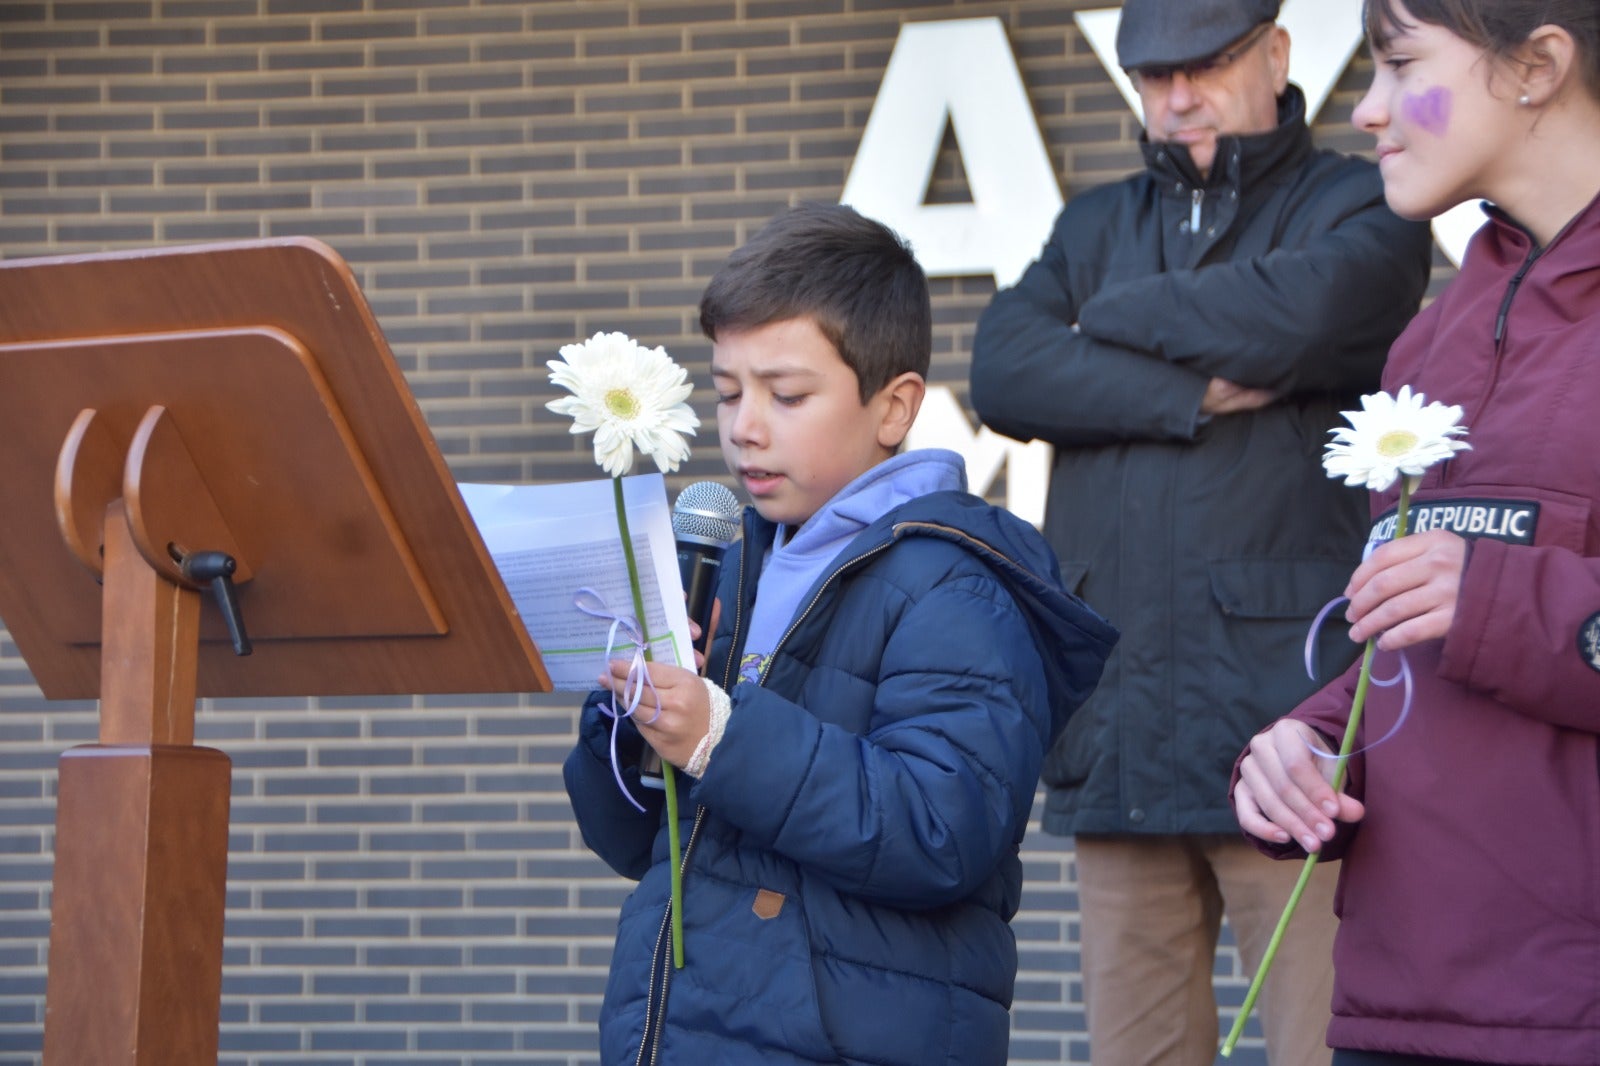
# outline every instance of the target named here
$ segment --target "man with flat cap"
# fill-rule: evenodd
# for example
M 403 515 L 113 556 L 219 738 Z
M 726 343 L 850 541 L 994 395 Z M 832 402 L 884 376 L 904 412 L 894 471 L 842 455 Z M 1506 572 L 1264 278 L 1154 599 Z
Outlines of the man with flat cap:
M 1210 1066 L 1219 1026 L 1210 977 L 1223 912 L 1253 973 L 1299 870 L 1261 857 L 1241 836 L 1226 797 L 1232 762 L 1251 737 L 1348 664 L 1356 650 L 1339 624 L 1324 627 L 1318 680 L 1306 676 L 1303 648 L 1314 615 L 1341 591 L 1360 556 L 1367 529 L 1366 495 L 1325 477 L 1319 457 L 1340 414 L 1377 387 L 1387 347 L 1417 309 L 1430 272 L 1430 232 L 1390 213 L 1372 163 L 1313 148 L 1302 91 L 1288 82 L 1289 36 L 1276 22 L 1280 0 L 1126 0 L 1117 37 L 1118 59 L 1139 88 L 1145 123 L 1143 172 L 1070 199 L 1037 261 L 984 312 L 975 337 L 970 396 L 983 421 L 1002 434 L 1055 446 L 1045 529 L 1077 591 L 1123 631 L 1098 689 L 1046 759 L 1044 830 L 1075 836 L 1084 987 L 1093 1062 L 1107 1066 Z M 1333 869 L 1314 876 L 1272 970 L 1260 1005 L 1272 1066 L 1325 1064 L 1331 978 Z

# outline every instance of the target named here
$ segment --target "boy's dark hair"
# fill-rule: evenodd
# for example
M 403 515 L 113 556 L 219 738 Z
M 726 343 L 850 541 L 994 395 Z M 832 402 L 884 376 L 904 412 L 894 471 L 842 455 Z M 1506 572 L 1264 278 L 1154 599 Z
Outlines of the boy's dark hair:
M 1409 27 L 1418 21 L 1440 27 L 1500 59 L 1507 60 L 1538 26 L 1549 23 L 1564 28 L 1573 37 L 1578 49 L 1578 63 L 1590 94 L 1600 99 L 1600 4 L 1593 0 L 1400 0 L 1365 0 L 1364 23 L 1368 39 L 1380 46 L 1393 34 L 1393 28 Z
M 842 204 L 805 203 L 779 214 L 731 254 L 706 287 L 700 305 L 700 325 L 706 336 L 715 342 L 719 331 L 749 330 L 792 318 L 810 317 L 856 375 L 863 404 L 897 376 L 910 370 L 926 378 L 931 356 L 931 304 L 926 277 L 907 244 L 890 229 Z

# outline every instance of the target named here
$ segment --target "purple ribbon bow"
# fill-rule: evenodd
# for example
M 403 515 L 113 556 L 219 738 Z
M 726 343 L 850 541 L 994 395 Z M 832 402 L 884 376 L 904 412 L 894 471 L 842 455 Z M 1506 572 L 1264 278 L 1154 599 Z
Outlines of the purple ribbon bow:
M 611 767 L 619 789 L 630 804 L 642 813 L 647 809 L 629 793 L 622 776 L 617 751 L 617 734 L 621 718 L 632 717 L 642 701 L 644 690 L 648 687 L 655 704 L 655 712 L 646 722 L 653 723 L 660 714 L 660 700 L 646 667 L 645 650 L 647 643 L 642 628 L 633 616 L 612 611 L 602 596 L 591 588 L 583 587 L 574 594 L 573 605 L 584 613 L 610 622 L 604 659 L 610 663 L 620 631 L 634 647 L 623 689 L 624 710 L 618 710 L 616 692 L 610 692 L 609 705 L 602 704 L 599 709 L 612 718 L 609 749 Z
M 1387 679 L 1369 677 L 1370 684 L 1382 687 L 1390 687 L 1403 682 L 1404 697 L 1400 713 L 1391 729 L 1383 737 L 1347 755 L 1353 755 L 1365 753 L 1392 738 L 1402 727 L 1411 710 L 1413 694 L 1413 681 L 1408 659 L 1403 649 L 1394 653 L 1398 656 L 1399 668 L 1395 675 Z M 1308 675 L 1312 680 L 1316 680 L 1315 659 L 1315 640 L 1328 615 L 1339 605 L 1348 602 L 1348 597 L 1339 596 L 1330 601 L 1319 612 L 1311 624 L 1305 646 L 1305 664 Z M 1336 754 L 1324 752 L 1307 742 L 1307 746 L 1315 757 L 1337 760 L 1342 757 Z

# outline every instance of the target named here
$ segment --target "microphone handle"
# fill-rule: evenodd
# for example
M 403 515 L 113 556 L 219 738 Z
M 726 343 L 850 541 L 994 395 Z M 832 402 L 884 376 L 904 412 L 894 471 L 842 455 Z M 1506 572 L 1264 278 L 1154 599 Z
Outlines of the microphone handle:
M 661 757 L 647 743 L 640 761 L 640 784 L 645 787 L 664 791 L 665 787 Z
M 686 610 L 689 618 L 697 623 L 701 630 L 700 642 L 695 649 L 703 653 L 709 649 L 711 617 L 715 602 L 715 593 L 722 555 L 721 550 L 705 546 L 680 542 L 677 553 L 682 580 L 686 593 Z

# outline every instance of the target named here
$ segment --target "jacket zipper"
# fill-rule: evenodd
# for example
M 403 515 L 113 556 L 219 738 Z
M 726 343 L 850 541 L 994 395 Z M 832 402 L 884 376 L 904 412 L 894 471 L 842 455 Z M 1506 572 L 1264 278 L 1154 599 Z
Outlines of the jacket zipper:
M 654 1018 L 656 1005 L 656 980 L 659 972 L 661 976 L 662 1010 L 664 1014 L 666 988 L 669 974 L 662 971 L 661 963 L 662 959 L 661 953 L 662 941 L 669 927 L 671 913 L 670 902 L 660 928 L 652 958 L 652 964 L 647 992 L 647 1007 L 644 1032 L 641 1037 L 641 1042 L 635 1061 L 635 1066 L 642 1065 L 647 1047 L 651 1049 L 651 1061 L 654 1062 L 659 1045 L 660 1018 Z
M 1546 249 L 1535 244 L 1531 245 L 1530 251 L 1507 284 L 1496 316 L 1493 336 L 1494 348 L 1488 379 L 1476 408 L 1477 416 L 1480 420 L 1489 399 L 1493 394 L 1501 367 L 1507 322 L 1512 303 L 1526 275 Z M 1447 462 L 1441 472 L 1441 485 L 1448 482 L 1453 465 Z
M 1494 335 L 1495 354 L 1497 361 L 1502 348 L 1507 318 L 1511 304 L 1521 284 L 1530 268 L 1543 253 L 1543 248 L 1533 247 L 1523 262 L 1510 280 L 1496 316 Z
M 645 1030 L 634 1066 L 645 1063 L 645 1050 L 649 1048 L 648 1063 L 652 1066 L 657 1062 L 664 1026 L 665 1013 L 672 969 L 669 949 L 665 956 L 662 947 L 670 942 L 670 928 L 672 909 L 670 901 L 663 917 L 652 958 L 651 978 L 648 991 Z M 699 806 L 681 861 L 680 873 L 686 872 L 704 818 L 704 808 Z M 655 980 L 658 972 L 661 976 L 659 1007 L 656 1002 Z
M 644 1031 L 634 1066 L 644 1066 L 647 1047 L 650 1066 L 656 1063 L 663 1031 L 666 1006 L 671 974 L 670 960 L 664 960 L 663 947 L 668 943 L 672 910 L 670 901 L 662 919 L 653 953 L 650 982 L 647 992 L 647 1008 Z M 737 656 L 733 653 L 739 643 L 739 632 L 743 622 L 743 589 L 745 578 L 745 561 L 748 550 L 748 541 L 742 541 L 739 556 L 739 571 L 736 585 L 734 626 L 729 655 L 725 663 L 722 687 L 726 690 L 729 686 Z M 704 816 L 704 807 L 696 809 L 694 824 L 681 859 L 680 876 L 686 873 Z M 658 973 L 661 977 L 659 1007 L 657 1003 L 656 980 Z
M 730 690 L 732 685 L 740 639 L 740 632 L 743 622 L 743 592 L 746 568 L 745 563 L 749 548 L 748 541 L 741 541 L 738 576 L 736 582 L 735 611 L 734 624 L 721 684 L 725 691 Z
M 895 541 L 891 539 L 872 548 L 834 568 L 805 607 L 795 618 L 767 655 L 758 679 L 758 684 L 764 685 L 769 671 L 779 650 L 807 617 L 841 573 L 860 562 L 886 550 Z

